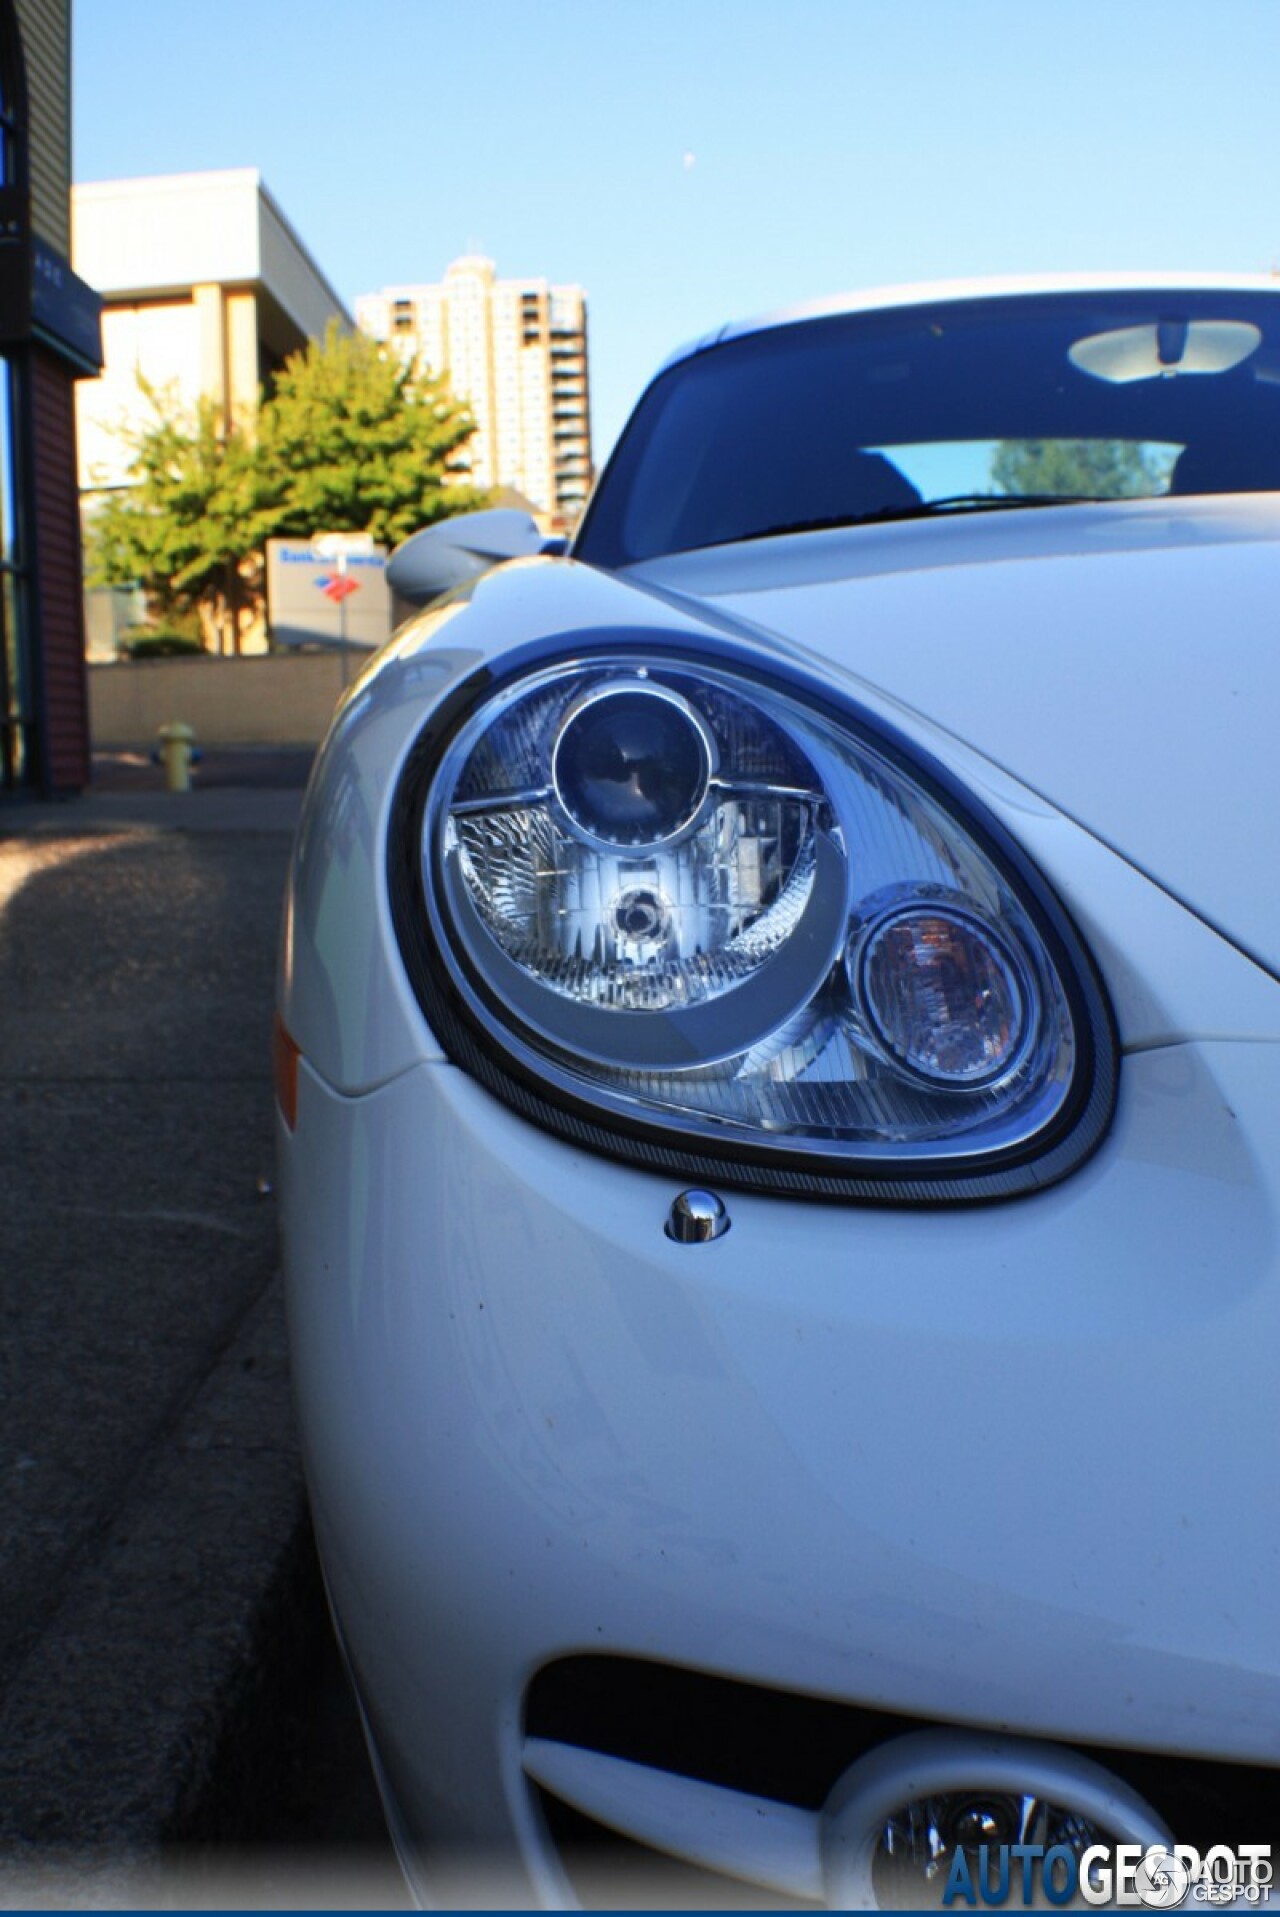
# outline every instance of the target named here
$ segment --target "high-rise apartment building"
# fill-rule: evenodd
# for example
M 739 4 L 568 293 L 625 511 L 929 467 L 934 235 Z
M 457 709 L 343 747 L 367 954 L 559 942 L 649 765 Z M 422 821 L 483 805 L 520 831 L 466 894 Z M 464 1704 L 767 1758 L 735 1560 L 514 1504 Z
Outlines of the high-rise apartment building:
M 472 481 L 477 485 L 514 487 L 556 522 L 574 523 L 584 503 L 592 480 L 585 297 L 580 287 L 551 286 L 544 280 L 498 280 L 492 260 L 469 255 L 452 263 L 440 284 L 392 286 L 356 299 L 358 327 L 408 355 L 418 355 L 433 372 L 446 374 L 455 395 L 467 401 L 478 425 L 469 449 Z

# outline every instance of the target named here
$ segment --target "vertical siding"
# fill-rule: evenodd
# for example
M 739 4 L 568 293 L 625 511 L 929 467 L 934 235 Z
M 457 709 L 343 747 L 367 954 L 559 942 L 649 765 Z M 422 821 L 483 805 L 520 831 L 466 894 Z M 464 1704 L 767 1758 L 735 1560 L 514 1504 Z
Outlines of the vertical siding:
M 84 652 L 81 541 L 76 486 L 75 421 L 71 370 L 52 355 L 33 347 L 30 357 L 30 404 L 34 516 L 31 569 L 39 611 L 44 699 L 44 783 L 53 790 L 79 789 L 89 781 L 89 748 L 86 670 Z
M 70 0 L 16 0 L 16 10 L 23 44 L 28 96 L 32 218 L 33 230 L 68 258 L 71 250 L 69 199 L 71 172 L 70 93 Z

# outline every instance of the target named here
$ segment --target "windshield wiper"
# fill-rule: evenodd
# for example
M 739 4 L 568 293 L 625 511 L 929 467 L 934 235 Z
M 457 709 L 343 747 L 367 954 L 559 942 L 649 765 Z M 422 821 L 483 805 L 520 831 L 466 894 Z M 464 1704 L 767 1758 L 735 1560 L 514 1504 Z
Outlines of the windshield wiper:
M 964 494 L 948 496 L 916 505 L 887 507 L 864 513 L 818 517 L 776 524 L 740 535 L 744 539 L 764 538 L 861 525 L 985 511 L 1054 506 L 1077 503 L 1103 503 L 1108 495 L 1046 494 L 1010 495 Z
M 935 512 L 992 510 L 998 509 L 1048 506 L 1075 503 L 1099 503 L 1109 496 L 1103 495 L 1040 493 L 1006 495 L 966 494 L 948 496 L 925 502 L 918 508 L 905 509 L 911 516 L 928 515 Z

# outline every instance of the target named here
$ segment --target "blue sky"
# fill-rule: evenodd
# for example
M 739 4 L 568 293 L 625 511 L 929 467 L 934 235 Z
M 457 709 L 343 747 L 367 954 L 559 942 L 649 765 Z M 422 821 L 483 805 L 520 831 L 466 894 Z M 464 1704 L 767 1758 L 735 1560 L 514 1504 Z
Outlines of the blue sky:
M 641 385 L 673 346 L 731 317 L 871 283 L 986 273 L 1101 268 L 1280 270 L 1280 3 L 1276 0 L 776 0 L 475 0 L 365 0 L 343 11 L 320 0 L 74 0 L 75 174 L 79 180 L 255 165 L 344 300 L 391 282 L 435 279 L 458 253 L 479 248 L 507 275 L 541 275 L 584 285 L 590 304 L 595 456 L 605 455 Z

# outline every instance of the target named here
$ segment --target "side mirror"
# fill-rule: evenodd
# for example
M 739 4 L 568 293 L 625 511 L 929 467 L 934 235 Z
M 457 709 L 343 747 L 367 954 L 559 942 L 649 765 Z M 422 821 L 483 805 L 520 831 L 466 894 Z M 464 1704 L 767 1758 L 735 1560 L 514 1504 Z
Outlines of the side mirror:
M 566 539 L 543 536 L 530 515 L 515 508 L 499 507 L 446 519 L 417 532 L 395 549 L 387 562 L 386 575 L 389 586 L 398 597 L 412 605 L 422 606 L 443 593 L 474 579 L 502 560 L 541 554 L 558 554 L 566 551 Z

